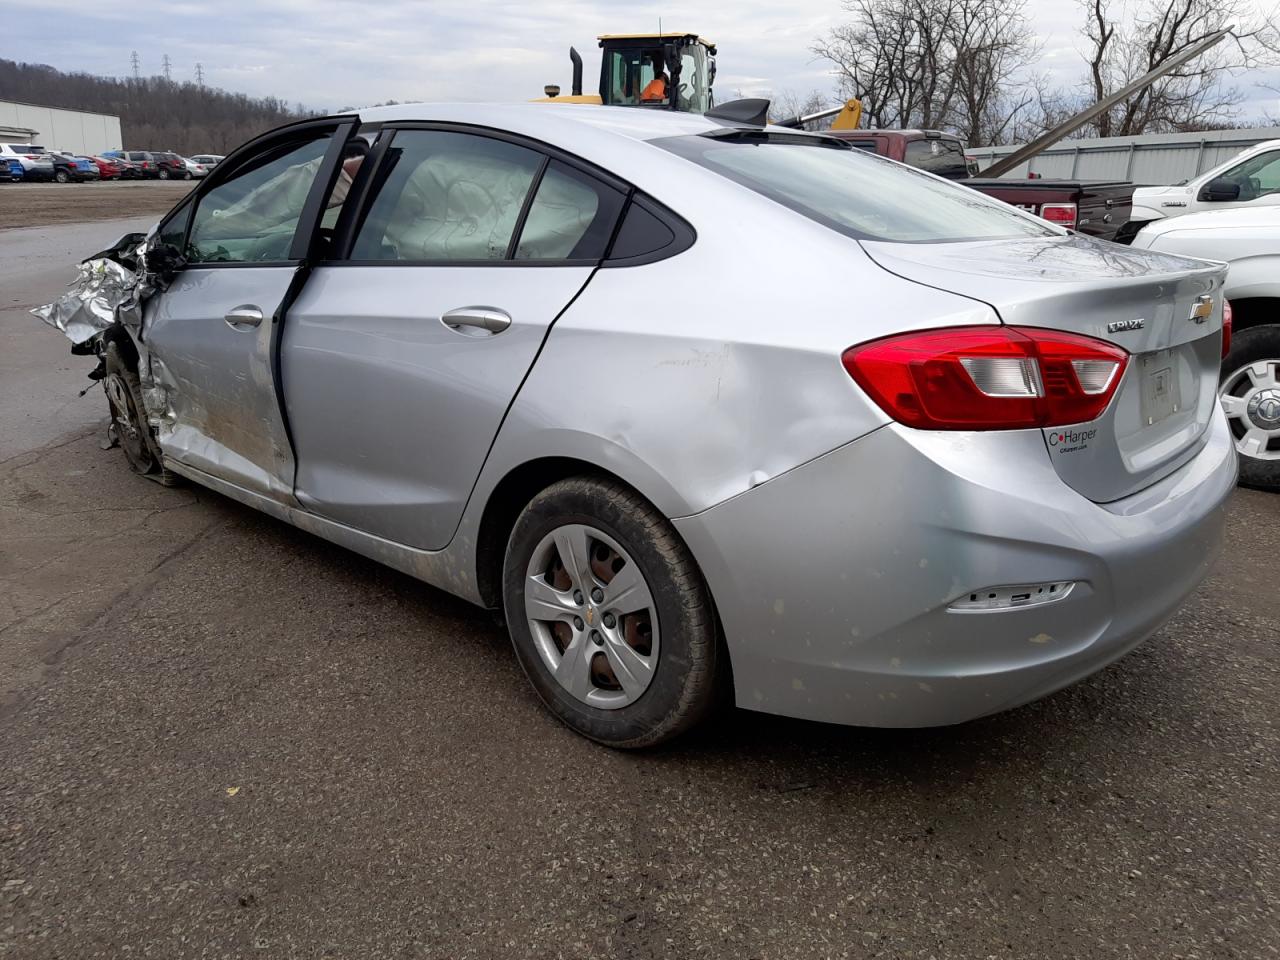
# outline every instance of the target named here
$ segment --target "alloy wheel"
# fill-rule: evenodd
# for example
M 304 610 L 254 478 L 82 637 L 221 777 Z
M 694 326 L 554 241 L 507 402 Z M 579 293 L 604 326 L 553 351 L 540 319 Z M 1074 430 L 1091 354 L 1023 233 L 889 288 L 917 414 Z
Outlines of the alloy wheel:
M 576 699 L 597 709 L 620 709 L 638 701 L 652 681 L 660 654 L 657 610 L 650 588 L 637 564 L 620 544 L 596 527 L 577 523 L 561 525 L 544 536 L 532 553 L 525 576 L 525 613 L 540 657 L 557 682 Z
M 1280 359 L 1264 359 L 1241 367 L 1224 379 L 1219 390 L 1219 396 L 1235 441 L 1238 452 L 1243 456 L 1266 460 L 1280 460 Z

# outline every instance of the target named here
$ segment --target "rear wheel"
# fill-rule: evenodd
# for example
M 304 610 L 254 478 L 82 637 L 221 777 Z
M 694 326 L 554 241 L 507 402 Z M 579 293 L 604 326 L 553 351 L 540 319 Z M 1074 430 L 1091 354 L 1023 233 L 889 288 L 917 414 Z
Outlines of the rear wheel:
M 158 174 L 159 179 L 165 180 L 170 179 L 170 171 L 166 168 L 161 168 Z
M 579 733 L 615 748 L 640 748 L 667 741 L 695 725 L 714 704 L 717 684 L 717 635 L 709 592 L 693 559 L 665 518 L 639 495 L 616 482 L 575 477 L 555 484 L 537 495 L 520 514 L 509 540 L 504 565 L 504 602 L 506 619 L 517 657 L 539 696 L 556 716 Z
M 1244 484 L 1271 490 L 1280 490 L 1280 325 L 1260 325 L 1238 332 L 1233 338 L 1231 348 L 1223 363 L 1219 395 L 1240 456 L 1240 481 Z
M 59 169 L 55 174 L 55 180 L 59 183 L 66 183 L 70 182 L 70 174 L 65 170 Z
M 119 345 L 112 341 L 107 345 L 104 357 L 105 374 L 103 384 L 111 415 L 113 429 L 127 460 L 134 471 L 168 485 L 177 484 L 178 477 L 163 467 L 159 446 L 152 433 L 144 412 L 140 382 L 136 369 L 122 356 Z

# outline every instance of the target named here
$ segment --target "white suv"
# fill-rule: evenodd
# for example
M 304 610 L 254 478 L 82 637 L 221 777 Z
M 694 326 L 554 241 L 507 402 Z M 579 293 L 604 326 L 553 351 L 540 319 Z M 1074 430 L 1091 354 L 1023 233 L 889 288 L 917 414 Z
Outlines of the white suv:
M 52 158 L 44 147 L 23 143 L 0 143 L 0 160 L 16 159 L 24 169 L 24 179 L 34 179 L 53 180 L 55 170 Z

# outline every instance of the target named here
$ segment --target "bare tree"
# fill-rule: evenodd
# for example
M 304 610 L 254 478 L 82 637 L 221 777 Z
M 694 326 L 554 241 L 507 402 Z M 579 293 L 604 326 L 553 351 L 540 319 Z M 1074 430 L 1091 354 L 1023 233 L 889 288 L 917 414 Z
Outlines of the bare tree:
M 779 93 L 770 93 L 770 120 L 774 122 L 794 117 L 813 114 L 834 105 L 831 97 L 816 90 L 811 91 L 806 95 L 801 95 L 792 90 L 785 90 Z M 823 121 L 817 121 L 809 125 L 809 129 L 825 129 L 830 126 L 831 117 Z
M 1035 92 L 1016 80 L 1022 65 L 1035 57 L 1038 47 L 1032 36 L 1021 0 L 1003 4 L 1000 0 L 845 0 L 845 8 L 853 18 L 816 43 L 814 53 L 832 63 L 843 95 L 861 97 L 869 124 L 882 127 L 913 126 L 950 128 L 974 145 L 1004 141 L 1021 113 L 1036 102 Z
M 1105 0 L 1080 0 L 1087 19 L 1082 32 L 1087 41 L 1088 76 L 1085 83 L 1087 98 L 1096 102 L 1225 26 L 1236 25 L 1231 37 L 1098 117 L 1086 132 L 1101 137 L 1209 129 L 1233 124 L 1238 115 L 1236 108 L 1245 98 L 1239 88 L 1228 83 L 1232 73 L 1280 64 L 1280 34 L 1274 20 L 1252 14 L 1248 0 L 1144 0 L 1130 23 L 1122 22 Z

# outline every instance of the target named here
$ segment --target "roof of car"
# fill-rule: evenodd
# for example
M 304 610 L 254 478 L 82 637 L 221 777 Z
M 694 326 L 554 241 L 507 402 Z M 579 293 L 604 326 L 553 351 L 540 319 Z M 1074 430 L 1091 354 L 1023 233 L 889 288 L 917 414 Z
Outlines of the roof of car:
M 406 120 L 463 122 L 528 133 L 531 128 L 543 128 L 550 134 L 568 135 L 575 128 L 594 128 L 632 139 L 644 141 L 665 137 L 700 133 L 718 126 L 717 122 L 699 115 L 667 110 L 630 107 L 608 107 L 596 105 L 541 103 L 412 103 L 356 110 L 363 122 L 383 122 Z

